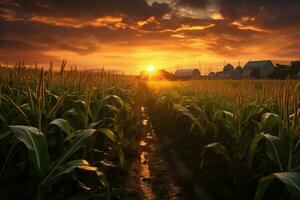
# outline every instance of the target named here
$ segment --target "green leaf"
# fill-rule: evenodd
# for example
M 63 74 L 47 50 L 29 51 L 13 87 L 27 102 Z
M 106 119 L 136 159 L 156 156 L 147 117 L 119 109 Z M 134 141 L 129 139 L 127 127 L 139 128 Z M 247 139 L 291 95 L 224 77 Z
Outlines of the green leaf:
M 293 170 L 291 171 L 300 172 L 300 152 L 296 152 L 298 153 L 295 153 L 292 157 Z
M 285 184 L 286 188 L 290 194 L 292 198 L 298 197 L 299 199 L 300 195 L 300 174 L 295 172 L 286 172 L 284 173 L 274 173 L 275 176 L 279 179 Z
M 59 118 L 57 119 L 56 119 L 51 122 L 50 121 L 50 125 L 54 125 L 61 129 L 64 132 L 68 135 L 70 135 L 71 131 L 71 127 L 68 121 L 64 119 L 60 118 Z
M 194 127 L 198 127 L 202 134 L 203 133 L 205 132 L 205 130 L 201 123 L 200 122 L 200 118 L 196 118 L 191 112 L 190 110 L 180 104 L 176 104 L 176 102 L 173 107 L 175 111 L 191 120 L 192 123 L 190 128 L 190 132 L 191 132 L 196 128 Z
M 45 135 L 40 131 L 37 128 L 28 126 L 9 126 L 12 131 L 15 135 L 17 139 L 23 143 L 24 143 L 27 148 L 28 149 L 32 164 L 34 168 L 39 174 L 44 175 L 47 171 L 49 167 L 49 158 L 47 142 Z
M 101 100 L 106 101 L 110 101 L 118 103 L 121 107 L 122 109 L 124 106 L 124 102 L 119 96 L 115 95 L 108 95 L 106 96 Z
M 269 176 L 261 178 L 259 181 L 256 192 L 255 199 L 256 200 L 261 200 L 263 197 L 267 189 L 275 178 L 277 178 L 285 185 L 287 190 L 291 196 L 293 198 L 297 198 L 297 200 L 300 196 L 300 174 L 295 172 L 286 172 L 282 173 L 275 173 Z
M 96 128 L 97 126 L 101 126 L 100 127 L 104 125 L 104 120 L 99 120 L 99 121 L 91 123 L 87 126 L 90 128 Z
M 247 105 L 243 106 L 239 112 L 239 117 L 240 121 L 246 121 L 250 119 L 253 114 L 255 110 L 257 105 L 255 104 L 257 103 L 253 102 Z
M 278 128 L 281 122 L 280 116 L 277 115 L 273 113 L 269 113 L 269 112 L 262 115 L 261 123 L 261 127 L 262 131 L 266 132 L 267 133 L 271 133 L 274 129 L 277 130 L 278 130 Z
M 100 179 L 100 181 L 103 185 L 103 186 L 107 187 L 108 185 L 106 178 L 103 172 L 100 171 L 99 168 L 92 166 L 85 160 L 72 160 L 74 161 L 70 161 L 63 165 L 62 165 L 55 170 L 51 176 L 50 181 L 50 182 L 54 182 L 60 178 L 63 174 L 67 174 L 77 168 L 84 170 L 90 171 L 94 171 Z
M 121 145 L 117 144 L 118 155 L 121 168 L 125 167 L 124 166 L 125 158 L 124 153 L 122 149 Z
M 221 120 L 233 120 L 234 118 L 234 117 L 233 113 L 227 111 L 221 110 L 219 110 L 215 112 L 213 116 L 213 121 L 216 122 L 217 122 Z
M 16 139 L 10 147 L 10 150 L 9 150 L 3 163 L 1 164 L 0 177 L 3 177 L 3 175 L 7 166 L 8 163 L 11 158 L 12 158 L 13 152 L 18 144 L 20 142 L 17 140 Z
M 256 134 L 254 138 L 251 143 L 249 150 L 248 164 L 249 168 L 251 168 L 254 156 L 259 143 L 263 137 L 264 136 L 260 134 Z
M 43 180 L 42 184 L 47 184 L 49 180 L 49 179 L 55 171 L 59 167 L 76 152 L 81 148 L 86 145 L 89 140 L 91 136 L 93 136 L 96 130 L 94 129 L 85 129 L 87 130 L 82 130 L 80 134 L 77 135 L 73 142 L 73 145 L 63 153 L 57 161 L 52 166 L 51 170 L 44 180 Z
M 79 111 L 77 109 L 73 108 L 67 111 L 63 114 L 63 117 L 70 115 L 72 116 L 76 116 L 80 115 Z
M 271 183 L 275 178 L 275 176 L 271 175 L 270 176 L 264 177 L 259 180 L 256 191 L 255 198 L 253 199 L 257 200 L 261 200 L 263 197 L 266 191 Z
M 227 131 L 229 133 L 230 133 L 233 138 L 237 137 L 238 135 L 238 130 L 239 130 L 235 121 L 235 119 L 233 113 L 227 111 L 221 110 L 219 110 L 214 113 L 213 118 L 212 120 L 214 124 L 216 124 L 217 131 L 220 127 L 224 127 Z
M 64 140 L 64 142 L 66 142 L 70 141 L 74 138 L 78 136 L 81 132 L 83 130 L 77 130 L 75 131 L 71 133 L 69 133 L 71 134 L 67 136 Z
M 283 172 L 283 166 L 282 168 L 281 158 L 282 152 L 280 150 L 279 146 L 280 139 L 278 137 L 268 134 L 262 134 L 266 140 L 266 152 L 271 161 L 275 164 L 280 168 L 281 172 Z
M 227 161 L 231 161 L 233 159 L 231 159 L 228 151 L 226 147 L 223 145 L 219 143 L 213 143 L 209 144 L 205 146 L 204 147 L 205 150 L 210 149 L 216 153 L 223 156 Z
M 115 143 L 119 142 L 118 141 L 118 139 L 115 133 L 109 129 L 105 128 L 101 128 L 96 130 L 102 133 L 108 137 L 109 139 Z
M 58 99 L 56 103 L 52 108 L 48 115 L 49 120 L 50 119 L 56 115 L 56 113 L 60 107 L 63 103 L 66 96 L 66 94 L 62 94 L 64 95 L 61 95 Z
M 11 132 L 11 130 L 5 131 L 4 132 L 2 128 L 0 131 L 0 140 L 4 138 L 10 134 Z
M 5 125 L 7 125 L 7 121 L 6 121 L 5 117 L 0 114 L 0 122 Z
M 116 134 L 109 129 L 105 128 L 99 128 L 101 129 L 97 129 L 97 130 L 105 135 L 112 141 L 113 141 L 116 146 L 118 154 L 120 164 L 121 168 L 124 166 L 125 158 L 124 153 L 117 137 Z
M 107 104 L 103 106 L 109 110 L 107 111 L 111 111 L 110 112 L 119 114 L 121 111 L 118 107 Z
M 29 121 L 29 119 L 25 112 L 21 109 L 21 107 L 16 104 L 9 96 L 5 95 L 2 96 L 4 97 L 0 96 L 0 97 L 7 101 L 7 102 L 11 104 L 12 108 L 14 108 L 17 112 L 28 125 L 31 125 Z

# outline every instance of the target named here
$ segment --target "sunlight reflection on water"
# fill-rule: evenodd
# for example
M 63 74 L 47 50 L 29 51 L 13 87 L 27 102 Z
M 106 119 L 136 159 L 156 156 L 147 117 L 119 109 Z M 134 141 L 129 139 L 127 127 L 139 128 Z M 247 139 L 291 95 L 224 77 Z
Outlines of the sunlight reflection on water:
M 151 173 L 150 173 L 148 156 L 149 152 L 148 153 L 148 148 L 146 148 L 148 145 L 147 141 L 151 138 L 152 138 L 151 132 L 146 132 L 147 134 L 145 139 L 140 141 L 139 145 L 143 148 L 143 150 L 140 154 L 140 179 L 139 183 L 140 187 L 143 191 L 144 195 L 144 199 L 149 200 L 153 200 L 155 199 L 155 195 L 152 189 L 151 184 Z M 142 124 L 145 128 L 144 131 L 149 128 L 150 125 L 149 118 L 146 112 L 144 107 L 141 107 L 141 113 L 142 121 L 141 119 Z
M 141 140 L 142 141 L 138 144 L 141 146 L 146 146 L 147 144 L 145 141 Z
M 146 119 L 145 118 L 142 122 L 142 124 L 146 126 L 147 124 L 148 126 L 148 120 Z

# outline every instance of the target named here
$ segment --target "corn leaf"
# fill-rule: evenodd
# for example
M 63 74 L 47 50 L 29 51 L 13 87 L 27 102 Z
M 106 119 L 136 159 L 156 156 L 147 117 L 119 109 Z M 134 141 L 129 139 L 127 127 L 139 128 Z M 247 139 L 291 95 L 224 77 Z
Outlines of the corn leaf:
M 123 168 L 124 166 L 125 158 L 124 153 L 120 144 L 117 144 L 118 155 L 120 164 L 120 167 Z
M 53 120 L 50 124 L 50 125 L 54 125 L 61 129 L 64 132 L 68 135 L 72 134 L 71 133 L 71 127 L 68 121 L 64 119 L 60 118 Z
M 223 145 L 219 143 L 212 143 L 210 144 L 209 144 L 205 146 L 204 147 L 205 150 L 211 149 L 213 151 L 218 154 L 223 156 L 226 160 L 230 161 L 233 159 L 231 159 L 228 151 L 226 147 Z
M 251 143 L 249 150 L 248 163 L 248 167 L 251 168 L 254 156 L 259 143 L 263 137 L 264 136 L 260 134 L 256 134 L 254 138 Z
M 286 188 L 290 194 L 292 198 L 299 198 L 300 196 L 300 174 L 295 172 L 287 172 L 283 173 L 274 173 L 274 174 L 279 180 L 285 184 Z
M 10 130 L 6 131 L 8 130 L 5 131 L 4 132 L 2 128 L 0 131 L 0 140 L 4 138 L 10 134 L 12 132 Z
M 52 175 L 57 169 L 59 167 L 65 163 L 71 156 L 81 148 L 85 146 L 89 140 L 91 136 L 93 136 L 96 130 L 94 129 L 85 129 L 87 130 L 82 130 L 81 133 L 76 136 L 76 138 L 74 138 L 73 145 L 63 153 L 60 157 L 56 162 L 52 164 L 51 170 L 50 172 L 43 181 L 42 184 L 47 184 L 49 180 Z
M 58 99 L 56 103 L 50 111 L 48 117 L 48 118 L 52 119 L 50 118 L 55 117 L 55 115 L 58 110 L 63 103 L 66 96 L 66 94 L 62 94 L 64 95 L 61 95 Z
M 280 139 L 278 137 L 268 134 L 262 134 L 264 137 L 266 141 L 266 152 L 271 161 L 280 168 L 281 172 L 283 172 L 283 169 L 281 161 L 281 157 L 282 153 L 279 146 Z
M 100 179 L 100 182 L 104 185 L 102 186 L 108 187 L 108 183 L 106 179 L 105 174 L 99 170 L 99 168 L 92 166 L 85 160 L 75 160 L 67 162 L 63 165 L 62 165 L 55 170 L 51 176 L 50 181 L 52 183 L 58 180 L 62 175 L 67 174 L 71 172 L 75 169 L 78 168 L 84 170 L 90 171 L 94 171 Z
M 15 135 L 17 139 L 23 143 L 24 143 L 27 148 L 28 149 L 32 164 L 34 168 L 39 174 L 44 175 L 47 171 L 49 167 L 49 158 L 47 142 L 45 135 L 36 128 L 35 127 L 25 126 L 10 126 L 10 128 Z
M 29 125 L 30 125 L 30 123 L 28 119 L 29 119 L 25 112 L 8 96 L 7 95 L 3 95 L 4 99 L 9 103 L 11 104 L 14 109 L 15 107 L 15 109 L 20 115 L 25 122 Z
M 266 113 L 262 115 L 262 117 L 261 122 L 262 120 L 261 127 L 262 131 L 264 131 L 266 133 L 270 133 L 275 129 L 273 128 L 277 128 L 278 131 L 278 128 L 281 122 L 281 120 L 279 116 L 273 113 Z
M 274 179 L 277 178 L 285 185 L 287 190 L 293 199 L 299 198 L 300 196 L 300 174 L 295 172 L 286 172 L 282 173 L 275 173 L 269 176 L 261 178 L 259 181 L 256 192 L 255 196 L 255 200 L 261 200 L 263 197 L 266 191 Z
M 255 198 L 253 199 L 257 200 L 261 200 L 263 197 L 265 193 L 269 186 L 275 178 L 275 176 L 271 175 L 270 176 L 264 177 L 259 180 L 256 191 Z
M 115 133 L 109 129 L 105 128 L 101 128 L 96 130 L 102 133 L 108 137 L 109 139 L 115 143 L 119 142 L 118 141 L 118 139 Z

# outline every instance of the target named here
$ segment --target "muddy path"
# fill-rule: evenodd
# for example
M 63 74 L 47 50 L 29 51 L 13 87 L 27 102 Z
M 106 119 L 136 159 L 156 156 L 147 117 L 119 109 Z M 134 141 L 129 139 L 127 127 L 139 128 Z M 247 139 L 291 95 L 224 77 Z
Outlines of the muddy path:
M 167 140 L 162 138 L 158 138 L 156 135 L 145 107 L 141 107 L 141 113 L 142 137 L 139 142 L 139 146 L 137 150 L 138 156 L 132 160 L 127 175 L 123 177 L 123 180 L 121 185 L 120 199 L 129 200 L 137 200 L 141 199 L 150 200 L 164 200 L 171 199 L 169 200 L 194 199 L 210 199 L 205 193 L 202 188 L 197 185 L 199 184 L 194 184 L 188 189 L 182 184 L 180 180 L 192 175 L 188 172 L 188 169 L 178 158 L 172 150 L 168 149 L 166 144 Z

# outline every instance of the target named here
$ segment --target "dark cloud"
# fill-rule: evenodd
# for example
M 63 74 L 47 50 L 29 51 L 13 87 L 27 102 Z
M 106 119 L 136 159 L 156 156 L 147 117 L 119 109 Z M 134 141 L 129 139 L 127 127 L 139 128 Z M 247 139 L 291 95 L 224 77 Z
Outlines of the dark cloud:
M 15 12 L 17 18 L 26 19 L 30 18 L 36 15 L 42 16 L 61 17 L 65 17 L 79 19 L 77 18 L 88 20 L 97 18 L 105 16 L 121 16 L 128 19 L 143 19 L 151 16 L 160 17 L 167 13 L 171 11 L 171 8 L 166 4 L 153 3 L 151 6 L 144 0 L 121 0 L 123 1 L 115 0 L 63 0 L 10 0 L 0 4 L 3 8 L 11 10 Z
M 299 52 L 300 52 L 300 38 L 297 39 L 299 40 L 291 42 L 289 45 L 283 47 L 284 50 L 295 51 L 295 50 Z M 300 55 L 299 56 L 300 58 Z
M 180 6 L 188 6 L 200 8 L 204 8 L 209 4 L 209 0 L 178 0 L 177 3 Z
M 300 52 L 299 44 L 300 32 L 299 22 L 300 18 L 300 0 L 215 0 L 215 6 L 214 11 L 207 11 L 205 17 L 185 17 L 174 14 L 178 8 L 183 7 L 188 11 L 195 12 L 202 12 L 210 6 L 213 0 L 172 0 L 177 4 L 157 3 L 148 4 L 145 0 L 68 0 L 64 1 L 60 0 L 0 0 L 0 60 L 7 56 L 7 60 L 22 58 L 36 60 L 44 59 L 48 61 L 51 57 L 45 52 L 68 51 L 83 56 L 102 51 L 106 47 L 116 48 L 121 47 L 156 47 L 160 50 L 172 51 L 172 48 L 188 51 L 194 56 L 202 51 L 229 57 L 248 55 L 250 49 L 270 49 L 270 55 L 276 55 L 284 57 L 292 57 Z M 216 20 L 210 19 L 209 14 L 218 14 L 220 12 L 223 18 Z M 280 46 L 280 39 L 276 39 L 280 37 L 282 41 L 293 41 L 284 46 Z M 107 58 L 116 56 L 112 53 L 103 56 Z M 194 41 L 202 47 L 190 45 Z M 102 23 L 96 20 L 107 17 Z
M 15 22 L 0 21 L 0 26 L 3 28 L 0 32 L 0 49 L 7 53 L 9 49 L 13 50 L 19 54 L 28 52 L 32 52 L 32 57 L 38 52 L 48 51 L 53 50 L 64 50 L 76 53 L 79 55 L 86 55 L 94 52 L 98 50 L 98 42 L 94 36 L 83 30 L 69 27 L 57 26 L 53 25 L 27 21 L 13 21 Z M 41 54 L 38 54 L 34 57 L 37 57 Z
M 300 0 L 263 0 L 265 1 L 257 0 L 218 0 L 218 5 L 220 9 L 221 14 L 226 18 L 233 20 L 240 20 L 244 17 L 247 17 L 251 20 L 243 20 L 245 24 L 250 24 L 259 26 L 263 28 L 272 29 L 282 29 L 299 27 L 300 15 Z
M 205 29 L 201 31 L 186 31 L 185 34 L 188 37 L 201 39 L 205 45 L 206 49 L 219 55 L 225 56 L 232 57 L 247 55 L 247 48 L 251 46 L 262 42 L 262 38 L 266 37 L 268 33 L 260 32 L 255 32 L 251 30 L 241 30 L 230 24 L 229 21 L 219 21 L 215 22 L 215 26 Z
M 44 48 L 40 46 L 36 46 L 26 42 L 11 40 L 0 39 L 0 61 L 4 63 L 8 62 L 9 63 L 14 64 L 18 62 L 25 61 L 27 62 L 25 63 L 35 63 L 33 62 L 44 63 L 46 59 L 47 61 L 52 60 L 56 60 L 56 58 L 52 56 L 46 55 L 41 51 L 45 49 Z
M 0 49 L 4 49 L 6 51 L 14 51 L 17 47 L 19 51 L 28 51 L 37 50 L 41 50 L 42 48 L 35 46 L 29 43 L 17 41 L 14 40 L 0 39 Z
M 140 44 L 147 44 L 148 40 L 168 38 L 169 34 L 165 34 L 157 32 L 145 33 L 130 29 L 130 28 L 114 30 L 107 27 L 102 27 L 86 26 L 79 28 L 64 26 L 59 26 L 55 25 L 29 21 L 0 21 L 0 27 L 2 28 L 0 32 L 0 49 L 10 48 L 18 51 L 21 49 L 27 49 L 29 53 L 31 51 L 38 52 L 36 51 L 65 50 L 81 55 L 87 55 L 98 51 L 103 46 L 115 44 L 117 46 L 121 45 Z
M 183 26 L 189 26 L 191 27 L 196 26 L 201 27 L 199 26 L 205 27 L 215 23 L 210 20 L 204 19 L 198 19 L 183 17 L 174 16 L 172 19 L 166 20 L 161 20 L 160 19 L 159 24 L 151 23 L 144 26 L 139 29 L 142 31 L 149 31 L 156 32 L 156 31 L 160 32 L 167 31 L 169 30 L 170 32 L 175 31 L 179 29 Z

